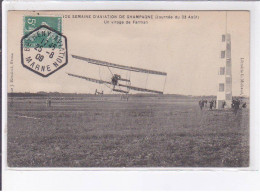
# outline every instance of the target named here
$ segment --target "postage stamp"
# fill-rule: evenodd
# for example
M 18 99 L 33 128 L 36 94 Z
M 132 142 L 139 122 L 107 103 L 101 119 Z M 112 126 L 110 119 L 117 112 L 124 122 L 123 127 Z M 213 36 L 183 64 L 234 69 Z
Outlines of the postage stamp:
M 61 33 L 62 33 L 62 17 L 57 17 L 39 16 L 24 16 L 23 21 L 24 19 L 24 35 L 25 35 L 32 31 L 36 28 L 42 25 L 48 26 L 53 29 Z
M 9 168 L 26 167 L 61 167 L 110 168 L 114 167 L 177 168 L 191 167 L 220 168 L 250 167 L 250 56 L 250 13 L 246 11 L 54 11 L 9 11 L 8 16 L 8 59 L 7 63 L 8 73 L 7 163 Z
M 21 40 L 21 62 L 24 67 L 41 76 L 47 77 L 59 69 L 63 67 L 67 64 L 68 60 L 67 45 L 67 39 L 61 32 L 61 17 L 33 17 L 25 16 L 24 19 L 27 22 L 24 22 L 24 35 Z

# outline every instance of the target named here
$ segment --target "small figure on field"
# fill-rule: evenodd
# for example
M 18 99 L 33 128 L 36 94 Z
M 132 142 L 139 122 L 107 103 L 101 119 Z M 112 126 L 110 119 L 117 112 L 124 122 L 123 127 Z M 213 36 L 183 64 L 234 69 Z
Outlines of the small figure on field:
M 215 101 L 214 99 L 213 104 L 214 109 L 216 109 L 216 99 Z
M 239 109 L 240 103 L 240 101 L 236 99 L 234 100 L 232 100 L 232 107 L 234 110 L 235 115 L 236 115 Z
M 51 107 L 51 99 L 47 99 L 46 101 L 46 105 L 47 107 Z
M 204 107 L 207 107 L 207 100 L 204 100 Z
M 223 103 L 222 101 L 222 108 L 224 109 L 226 105 L 226 104 L 225 100 Z
M 214 104 L 214 100 L 212 100 L 208 103 L 210 103 L 210 110 L 212 110 Z
M 199 102 L 199 106 L 201 110 L 202 110 L 202 109 L 204 105 L 203 101 L 201 99 Z
M 202 99 L 202 100 L 199 101 L 199 105 L 201 110 L 204 108 L 202 107 L 207 107 L 207 100 Z

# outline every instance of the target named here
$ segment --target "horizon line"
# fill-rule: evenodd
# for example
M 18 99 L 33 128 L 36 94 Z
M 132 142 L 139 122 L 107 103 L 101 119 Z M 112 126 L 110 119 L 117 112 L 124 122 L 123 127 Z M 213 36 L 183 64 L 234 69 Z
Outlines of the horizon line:
M 96 95 L 93 93 L 84 93 L 62 92 L 48 92 L 40 91 L 38 92 L 7 92 L 7 94 L 42 94 L 40 93 L 51 94 L 55 93 L 58 94 L 66 94 L 83 95 Z M 185 94 L 169 93 L 158 94 L 148 93 L 137 93 L 133 94 L 128 94 L 131 95 L 159 95 L 157 96 L 164 95 L 171 95 L 188 96 L 198 97 L 203 96 L 213 96 L 217 97 L 217 95 L 211 94 L 194 95 L 190 94 Z M 249 98 L 251 96 L 244 95 L 240 96 L 242 95 L 232 95 L 235 97 L 245 97 Z M 102 94 L 105 95 L 122 95 L 118 93 L 113 93 L 115 94 Z

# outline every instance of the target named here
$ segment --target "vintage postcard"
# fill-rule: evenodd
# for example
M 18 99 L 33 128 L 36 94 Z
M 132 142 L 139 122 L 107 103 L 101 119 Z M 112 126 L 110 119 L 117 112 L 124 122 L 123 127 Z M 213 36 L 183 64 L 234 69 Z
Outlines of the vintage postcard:
M 7 90 L 8 94 L 7 119 L 7 167 L 82 167 L 87 168 L 108 167 L 150 168 L 199 167 L 250 167 L 250 129 L 249 125 L 250 95 L 249 84 L 250 56 L 250 11 L 8 11 L 7 42 Z

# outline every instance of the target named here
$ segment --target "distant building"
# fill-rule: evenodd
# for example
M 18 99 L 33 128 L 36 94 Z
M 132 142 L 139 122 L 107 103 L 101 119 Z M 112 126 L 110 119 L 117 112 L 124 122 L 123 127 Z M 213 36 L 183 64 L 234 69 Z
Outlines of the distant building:
M 231 108 L 232 100 L 232 73 L 231 54 L 231 35 L 229 34 L 224 34 L 223 36 L 222 34 L 222 39 L 223 47 L 220 54 L 221 61 L 219 65 L 218 76 L 218 83 L 217 102 L 217 109 L 226 108 Z

